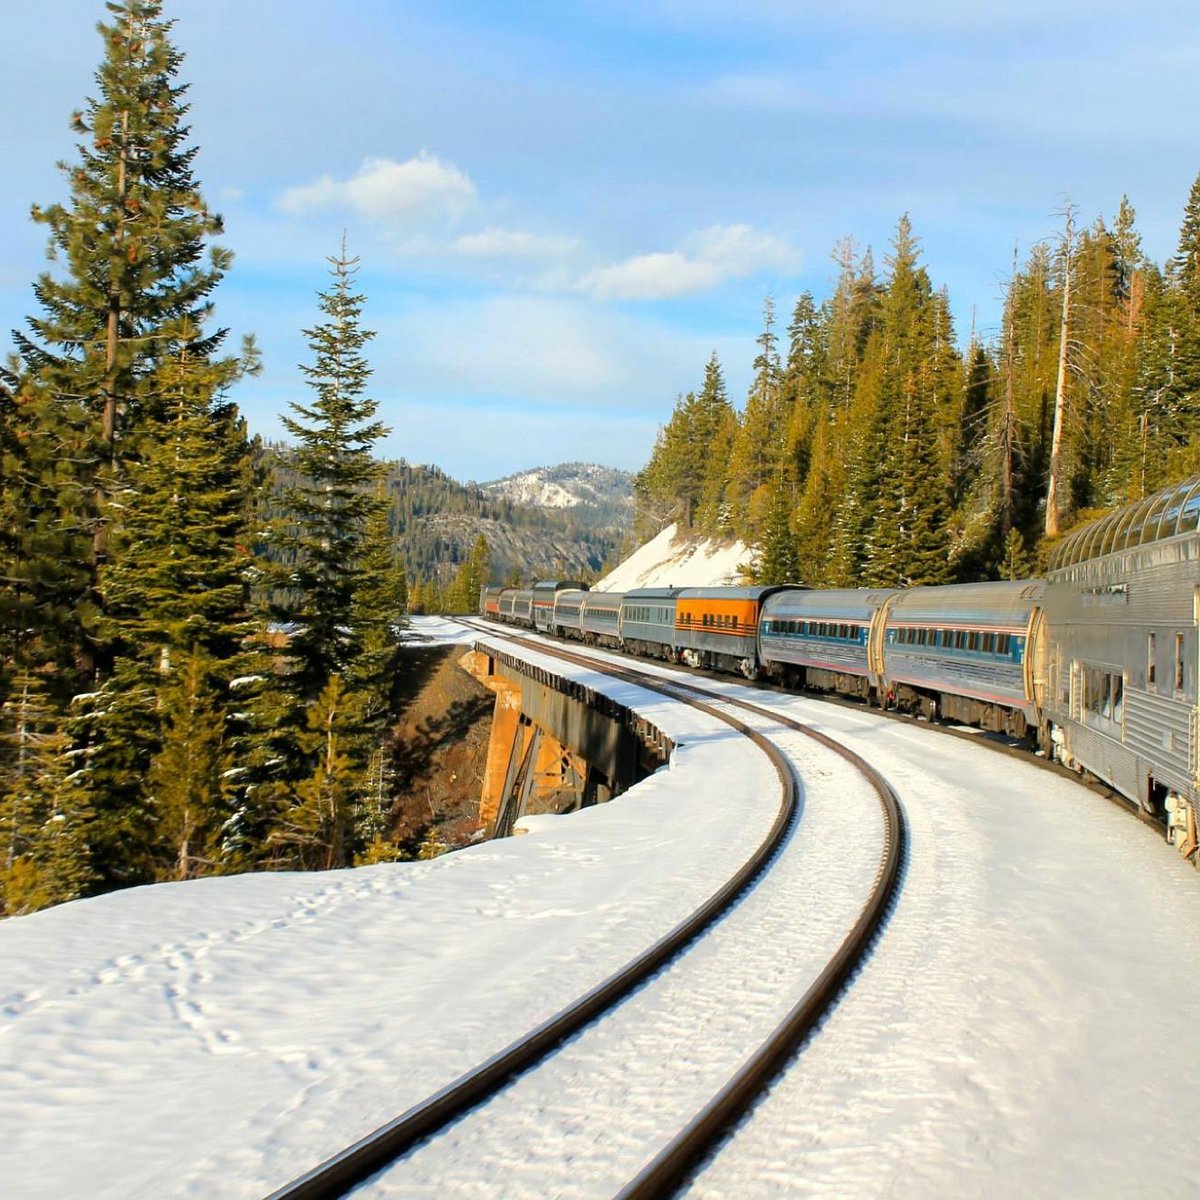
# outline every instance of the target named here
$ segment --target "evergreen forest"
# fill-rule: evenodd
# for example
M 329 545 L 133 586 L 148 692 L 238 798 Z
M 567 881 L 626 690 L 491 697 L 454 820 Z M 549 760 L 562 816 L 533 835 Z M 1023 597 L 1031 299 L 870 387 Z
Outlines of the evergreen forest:
M 1200 176 L 1187 199 L 1176 255 L 1160 266 L 1144 255 L 1130 203 L 1121 198 L 1115 216 L 1080 228 L 1069 205 L 1058 233 L 1011 267 L 1000 334 L 992 344 L 956 338 L 948 293 L 930 280 L 909 218 L 901 216 L 883 265 L 848 239 L 836 247 L 837 283 L 826 299 L 800 294 L 783 329 L 770 296 L 765 302 L 749 394 L 740 412 L 732 406 L 715 352 L 707 361 L 699 389 L 680 397 L 635 485 L 638 533 L 645 537 L 672 521 L 703 533 L 740 538 L 757 549 L 753 571 L 758 583 L 800 582 L 825 587 L 912 585 L 1023 577 L 1042 568 L 1055 541 L 1075 525 L 1200 471 Z
M 292 442 L 287 475 L 274 473 L 267 452 L 250 438 L 233 396 L 238 381 L 259 368 L 254 343 L 229 347 L 227 331 L 213 324 L 214 294 L 233 262 L 195 175 L 182 60 L 159 0 L 111 0 L 99 29 L 104 49 L 93 96 L 75 116 L 76 155 L 62 166 L 66 199 L 31 211 L 48 236 L 51 265 L 33 284 L 34 308 L 0 377 L 0 637 L 0 915 L 20 914 L 80 896 L 140 883 L 256 869 L 322 869 L 397 856 L 386 836 L 389 802 L 389 719 L 406 585 L 374 446 L 386 432 L 369 395 L 369 341 L 354 260 L 344 245 L 329 259 L 327 284 L 313 301 L 307 360 L 284 422 Z

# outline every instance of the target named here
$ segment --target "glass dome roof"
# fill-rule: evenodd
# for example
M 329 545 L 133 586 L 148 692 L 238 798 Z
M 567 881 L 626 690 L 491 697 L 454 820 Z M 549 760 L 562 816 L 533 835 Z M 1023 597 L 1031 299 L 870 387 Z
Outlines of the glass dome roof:
M 1196 532 L 1200 524 L 1200 475 L 1154 494 L 1136 503 L 1117 510 L 1066 537 L 1052 553 L 1048 570 L 1055 571 L 1095 558 L 1184 533 Z

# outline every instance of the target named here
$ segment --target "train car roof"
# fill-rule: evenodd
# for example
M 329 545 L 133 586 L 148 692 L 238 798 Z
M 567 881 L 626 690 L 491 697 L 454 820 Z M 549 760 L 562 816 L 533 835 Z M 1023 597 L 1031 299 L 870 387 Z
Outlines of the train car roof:
M 532 586 L 534 591 L 544 591 L 549 590 L 554 591 L 571 590 L 584 591 L 589 590 L 589 585 L 581 581 L 562 581 L 547 580 L 539 581 Z
M 768 597 L 764 603 L 762 612 L 765 619 L 780 617 L 844 617 L 848 619 L 858 619 L 867 617 L 898 589 L 866 588 L 818 590 L 794 588 L 783 588 Z
M 1036 579 L 936 586 L 921 586 L 899 592 L 892 599 L 886 620 L 889 626 L 913 619 L 926 623 L 967 623 L 1001 628 L 1026 625 L 1033 610 L 1041 601 L 1045 591 L 1045 580 Z
M 609 601 L 619 603 L 627 593 L 616 592 L 589 591 L 585 593 L 585 599 L 589 602 L 593 601 L 600 602 Z
M 772 586 L 737 586 L 733 587 L 701 587 L 680 589 L 679 595 L 681 599 L 712 599 L 741 600 L 757 600 L 779 589 Z
M 1049 567 L 1050 574 L 1078 563 L 1149 543 L 1195 532 L 1200 528 L 1200 476 L 1194 476 L 1182 482 L 1161 490 L 1138 502 L 1122 507 L 1068 535 L 1052 552 Z
M 684 589 L 667 587 L 655 587 L 632 590 L 624 593 L 625 599 L 675 599 Z

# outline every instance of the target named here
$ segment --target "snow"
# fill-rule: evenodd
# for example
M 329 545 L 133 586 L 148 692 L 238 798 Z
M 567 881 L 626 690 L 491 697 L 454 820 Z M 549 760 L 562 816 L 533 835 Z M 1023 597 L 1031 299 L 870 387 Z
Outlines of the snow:
M 875 878 L 883 842 L 882 810 L 874 791 L 849 764 L 829 750 L 775 722 L 751 717 L 748 721 L 776 739 L 806 778 L 821 779 L 822 787 L 804 794 L 798 825 L 760 884 L 706 937 L 696 943 L 602 1022 L 589 1026 L 545 1064 L 521 1077 L 493 1102 L 470 1113 L 354 1194 L 376 1200 L 481 1194 L 479 1164 L 486 1161 L 488 1180 L 503 1179 L 505 1196 L 610 1197 L 721 1087 L 819 975 L 858 915 Z
M 497 483 L 485 485 L 485 490 L 502 495 L 516 504 L 553 508 L 566 508 L 578 506 L 582 500 L 559 484 L 541 477 L 538 472 L 527 472 Z
M 311 875 L 251 875 L 135 889 L 0 923 L 0 1178 L 11 1197 L 260 1196 L 460 1073 L 630 958 L 712 890 L 760 839 L 775 810 L 774 775 L 762 756 L 721 725 L 656 695 L 544 659 L 541 664 L 628 702 L 678 742 L 673 764 L 610 804 L 568 816 L 529 819 L 526 836 L 471 848 L 434 861 Z M 1195 1061 L 1200 1020 L 1200 889 L 1195 872 L 1128 814 L 1070 781 L 925 728 L 725 680 L 705 686 L 780 709 L 857 748 L 887 776 L 904 801 L 912 842 L 900 898 L 874 951 L 821 1029 L 739 1131 L 690 1186 L 695 1197 L 1193 1196 Z M 747 1038 L 735 1030 L 767 974 L 799 970 L 837 921 L 837 880 L 853 874 L 872 833 L 844 777 L 814 758 L 804 763 L 805 808 L 793 840 L 796 894 L 758 898 L 766 957 L 730 973 L 725 993 L 683 988 L 673 967 L 647 988 L 635 1034 L 657 1013 L 682 1071 L 700 1079 L 711 1051 L 735 1058 Z M 573 1043 L 555 1083 L 522 1082 L 531 1107 L 496 1154 L 472 1134 L 439 1167 L 448 1185 L 416 1194 L 546 1196 L 543 1160 L 582 1164 L 565 1194 L 603 1194 L 588 1130 L 627 1150 L 627 1124 L 655 1098 L 606 1061 L 619 1030 L 607 1021 Z M 416 633 L 447 644 L 476 640 L 451 621 L 415 620 Z M 662 1097 L 672 1115 L 687 1107 L 684 1092 Z M 645 1025 L 648 1053 L 661 1054 L 659 1035 Z
M 630 704 L 677 741 L 672 763 L 614 802 L 572 816 L 529 819 L 525 837 L 473 847 L 428 863 L 392 864 L 325 874 L 248 875 L 134 889 L 0 923 L 0 1177 L 13 1197 L 260 1196 L 442 1086 L 623 965 L 709 896 L 762 839 L 777 807 L 778 782 L 764 755 L 726 727 L 673 701 L 575 668 L 571 676 Z M 445 621 L 421 623 L 439 640 L 460 640 Z
M 593 586 L 593 590 L 620 592 L 646 587 L 685 587 L 720 586 L 741 583 L 745 577 L 741 568 L 751 560 L 752 552 L 743 542 L 680 536 L 677 525 L 668 526 Z
M 686 1193 L 695 1197 L 877 1197 L 1194 1196 L 1194 1060 L 1200 1037 L 1200 891 L 1195 870 L 1119 807 L 1067 779 L 959 739 L 873 713 L 721 680 L 705 686 L 790 715 L 856 749 L 887 777 L 904 803 L 911 844 L 899 902 L 873 954 L 816 1037 Z

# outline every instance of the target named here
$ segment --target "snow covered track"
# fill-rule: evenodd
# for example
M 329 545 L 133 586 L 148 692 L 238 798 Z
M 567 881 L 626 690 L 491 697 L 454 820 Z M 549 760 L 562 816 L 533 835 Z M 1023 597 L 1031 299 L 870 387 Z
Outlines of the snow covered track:
M 859 821 L 846 820 L 846 808 L 829 803 L 773 860 L 770 869 L 719 928 L 691 947 L 637 996 L 515 1083 L 513 1087 L 365 1187 L 368 1195 L 494 1194 L 497 1169 L 508 1180 L 504 1159 L 536 1137 L 533 1126 L 575 1128 L 567 1146 L 520 1168 L 521 1183 L 507 1182 L 503 1194 L 664 1196 L 729 1128 L 817 1022 L 871 941 L 896 883 L 904 838 L 900 810 L 892 790 L 852 753 L 794 721 L 756 712 L 760 729 L 748 730 L 728 710 L 751 706 L 720 701 L 721 715 L 761 743 L 779 742 L 785 730 L 787 762 L 770 746 L 782 779 L 797 769 L 835 778 L 851 811 L 859 806 Z M 697 926 L 730 906 L 775 851 L 791 820 L 782 810 L 770 837 L 740 873 L 689 922 L 681 943 L 693 942 Z M 713 712 L 691 686 L 669 685 L 629 667 L 628 677 Z M 618 1149 L 595 1136 L 597 1113 L 619 1113 Z M 882 849 L 874 860 L 863 848 L 862 828 L 873 812 Z M 828 861 L 831 837 L 841 868 L 836 879 L 814 868 Z M 539 1030 L 529 1056 L 541 1060 L 555 1040 Z M 341 1194 L 336 1190 L 283 1191 L 277 1197 Z M 480 1181 L 479 1157 L 487 1160 L 493 1191 Z M 716 1015 L 733 1026 L 710 1040 Z M 613 1089 L 613 1106 L 596 1103 L 598 1091 Z M 629 983 L 636 988 L 647 972 L 629 970 Z M 594 660 L 560 651 L 568 659 L 594 666 Z M 542 643 L 527 643 L 543 654 L 552 653 Z M 816 861 L 812 838 L 823 842 Z
M 794 821 L 797 809 L 796 782 L 785 758 L 762 736 L 732 717 L 698 701 L 689 700 L 690 705 L 710 713 L 759 745 L 772 761 L 780 783 L 779 811 L 767 836 L 735 874 L 698 909 L 631 962 L 523 1037 L 393 1120 L 272 1194 L 269 1200 L 307 1200 L 341 1195 L 500 1089 L 517 1074 L 533 1066 L 567 1038 L 629 995 L 721 916 L 770 861 Z M 637 681 L 638 685 L 670 695 L 677 690 L 622 668 L 604 667 L 604 673 Z

